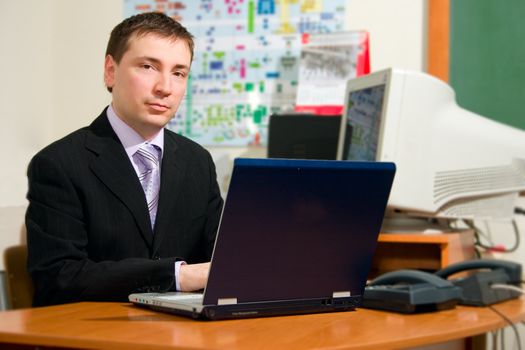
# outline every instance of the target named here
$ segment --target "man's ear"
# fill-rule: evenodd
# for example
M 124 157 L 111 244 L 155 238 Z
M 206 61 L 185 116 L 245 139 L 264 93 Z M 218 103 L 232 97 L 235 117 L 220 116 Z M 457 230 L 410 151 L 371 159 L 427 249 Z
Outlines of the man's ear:
M 107 55 L 105 58 L 104 67 L 104 82 L 107 88 L 110 89 L 114 86 L 115 80 L 115 73 L 116 63 L 111 55 Z

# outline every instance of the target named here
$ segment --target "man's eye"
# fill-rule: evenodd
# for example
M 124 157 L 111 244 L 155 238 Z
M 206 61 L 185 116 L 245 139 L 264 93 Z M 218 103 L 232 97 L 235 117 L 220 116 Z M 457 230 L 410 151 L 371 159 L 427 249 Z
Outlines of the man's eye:
M 181 77 L 181 78 L 185 77 L 185 73 L 183 72 L 177 72 L 179 71 L 173 73 L 173 75 L 177 77 Z
M 144 64 L 143 63 L 142 68 L 147 70 L 152 69 L 153 69 L 153 66 L 149 64 Z

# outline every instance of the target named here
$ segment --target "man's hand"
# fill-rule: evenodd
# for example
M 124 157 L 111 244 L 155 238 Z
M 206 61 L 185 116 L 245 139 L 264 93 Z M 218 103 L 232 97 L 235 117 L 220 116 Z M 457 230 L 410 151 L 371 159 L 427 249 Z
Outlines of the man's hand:
M 185 264 L 180 266 L 179 275 L 179 284 L 182 292 L 186 292 L 199 290 L 204 288 L 206 284 L 210 267 L 210 263 L 189 264 Z

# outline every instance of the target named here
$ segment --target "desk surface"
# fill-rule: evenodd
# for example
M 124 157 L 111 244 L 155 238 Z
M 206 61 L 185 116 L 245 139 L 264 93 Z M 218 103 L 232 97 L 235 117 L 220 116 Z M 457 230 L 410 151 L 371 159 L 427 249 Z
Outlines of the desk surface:
M 117 349 L 270 349 L 368 349 L 381 347 L 401 348 L 447 341 L 477 335 L 506 326 L 505 321 L 491 309 L 459 306 L 455 309 L 419 315 L 404 315 L 364 309 L 348 312 L 222 321 L 197 321 L 138 308 L 126 303 L 78 303 L 57 306 L 4 312 L 0 313 L 0 344 L 24 344 L 78 348 Z M 517 299 L 493 306 L 514 322 L 525 319 L 525 299 Z

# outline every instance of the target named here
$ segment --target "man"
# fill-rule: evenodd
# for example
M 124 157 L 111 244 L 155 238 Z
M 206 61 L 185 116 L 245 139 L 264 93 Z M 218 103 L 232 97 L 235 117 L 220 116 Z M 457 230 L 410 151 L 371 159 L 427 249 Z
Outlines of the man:
M 193 37 L 176 21 L 160 13 L 147 13 L 128 18 L 113 29 L 108 44 L 104 66 L 104 80 L 107 88 L 112 94 L 112 102 L 90 126 L 78 130 L 40 151 L 32 160 L 28 169 L 29 189 L 28 193 L 29 205 L 26 216 L 28 235 L 28 268 L 35 286 L 34 306 L 87 300 L 125 301 L 131 292 L 179 290 L 186 291 L 202 289 L 205 285 L 222 205 L 213 162 L 208 152 L 195 143 L 163 128 L 175 113 L 184 95 L 193 54 Z

